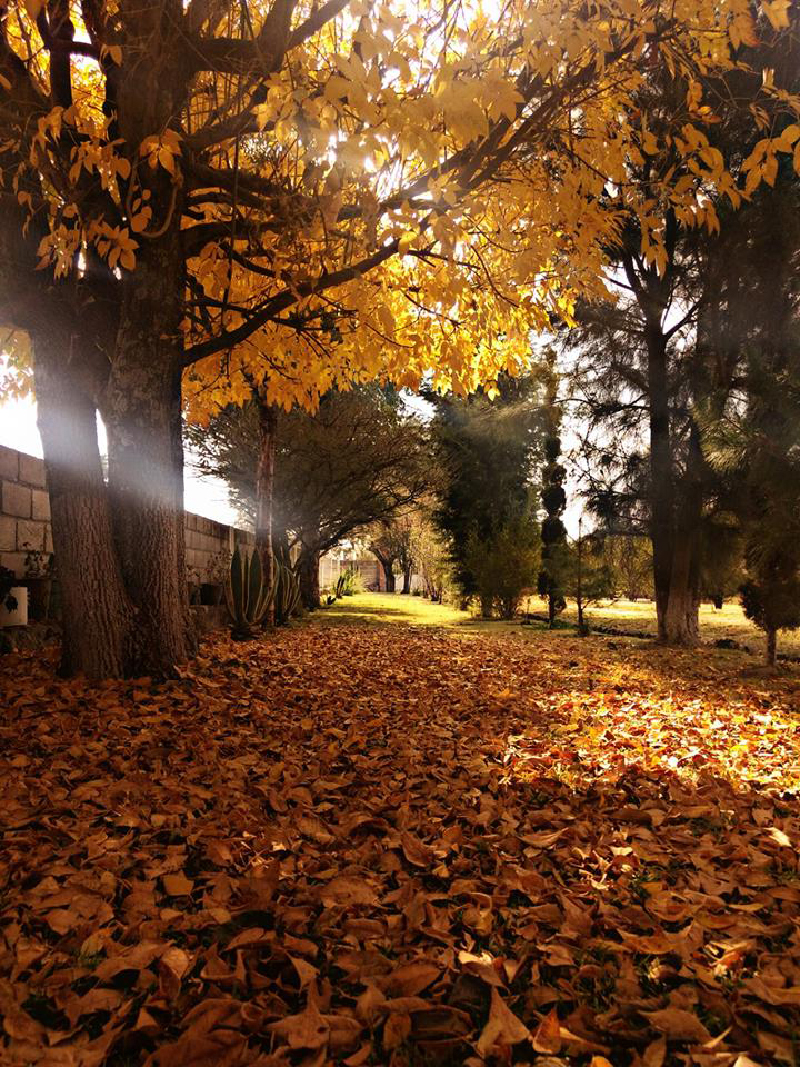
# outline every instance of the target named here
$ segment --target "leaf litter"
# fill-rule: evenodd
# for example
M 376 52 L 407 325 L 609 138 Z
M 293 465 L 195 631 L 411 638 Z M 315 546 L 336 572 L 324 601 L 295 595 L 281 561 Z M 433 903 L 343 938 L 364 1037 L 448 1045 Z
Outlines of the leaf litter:
M 736 657 L 637 648 L 596 640 L 458 636 L 425 630 L 308 627 L 240 645 L 216 636 L 176 680 L 89 684 L 58 680 L 47 657 L 11 656 L 0 663 L 0 1062 L 61 1067 L 232 1067 L 281 1065 L 580 1064 L 589 1067 L 735 1066 L 795 1064 L 800 1051 L 800 877 L 798 873 L 800 750 L 799 679 L 745 680 Z

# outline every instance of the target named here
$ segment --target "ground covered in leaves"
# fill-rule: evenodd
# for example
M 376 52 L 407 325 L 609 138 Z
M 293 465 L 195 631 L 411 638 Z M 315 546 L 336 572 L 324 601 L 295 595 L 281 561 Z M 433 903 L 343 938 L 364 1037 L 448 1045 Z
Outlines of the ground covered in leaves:
M 428 629 L 311 626 L 239 645 L 217 637 L 179 679 L 89 686 L 55 680 L 50 660 L 8 656 L 0 663 L 0 1063 L 180 1067 L 357 1064 L 572 1064 L 629 1067 L 795 1064 L 800 1054 L 800 752 L 800 675 L 768 680 L 745 676 L 737 653 L 686 655 L 601 639 L 466 635 Z

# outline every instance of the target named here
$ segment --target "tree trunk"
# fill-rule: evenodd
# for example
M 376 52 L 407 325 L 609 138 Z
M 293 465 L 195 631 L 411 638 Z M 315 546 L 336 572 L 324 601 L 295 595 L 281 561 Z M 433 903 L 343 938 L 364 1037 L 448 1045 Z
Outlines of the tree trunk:
M 491 618 L 493 611 L 493 596 L 480 595 L 481 617 L 484 618 Z
M 776 666 L 777 656 L 777 630 L 774 628 L 767 628 L 766 661 L 767 666 L 772 667 Z
M 109 480 L 112 496 L 114 531 L 125 586 L 137 612 L 130 658 L 125 670 L 131 675 L 165 675 L 194 652 L 195 642 L 188 607 L 183 516 L 182 453 L 176 446 L 175 427 L 180 415 L 179 379 L 182 353 L 181 320 L 182 286 L 170 284 L 165 290 L 164 279 L 179 277 L 183 268 L 177 238 L 171 243 L 142 244 L 136 269 L 125 279 L 120 316 L 120 326 L 108 390 Z
M 83 673 L 93 680 L 124 675 L 133 612 L 125 591 L 114 544 L 108 496 L 98 446 L 95 402 L 80 388 L 69 368 L 70 337 L 54 338 L 38 331 L 32 335 L 38 420 L 47 474 L 55 563 L 61 588 L 62 637 L 61 674 Z
M 673 537 L 672 560 L 667 608 L 664 623 L 664 641 L 671 646 L 692 647 L 700 643 L 699 620 L 699 604 L 701 527 L 703 500 L 702 473 L 702 454 L 698 427 L 691 426 L 685 476 L 680 485 L 680 500 L 676 526 Z
M 259 449 L 256 484 L 257 507 L 256 524 L 256 546 L 260 554 L 266 588 L 271 588 L 274 581 L 274 558 L 272 530 L 273 495 L 277 417 L 275 408 L 258 397 L 259 423 Z M 275 613 L 271 607 L 269 622 Z
M 647 329 L 650 455 L 651 503 L 651 536 L 653 551 L 653 575 L 658 624 L 658 636 L 661 641 L 668 641 L 667 621 L 673 560 L 673 495 L 672 456 L 669 407 L 668 359 L 667 344 L 659 323 L 653 322 Z
M 408 567 L 403 570 L 403 575 L 402 594 L 407 595 L 411 592 L 412 567 Z
M 173 372 L 171 401 L 172 415 L 171 431 L 172 437 L 172 456 L 177 484 L 176 489 L 179 506 L 178 573 L 180 577 L 181 600 L 180 605 L 189 656 L 195 656 L 199 650 L 199 634 L 197 624 L 191 609 L 189 597 L 185 523 L 184 494 L 182 395 L 182 369 Z
M 318 609 L 320 604 L 319 563 L 319 551 L 303 547 L 298 562 L 298 576 L 302 601 L 305 608 L 310 611 Z

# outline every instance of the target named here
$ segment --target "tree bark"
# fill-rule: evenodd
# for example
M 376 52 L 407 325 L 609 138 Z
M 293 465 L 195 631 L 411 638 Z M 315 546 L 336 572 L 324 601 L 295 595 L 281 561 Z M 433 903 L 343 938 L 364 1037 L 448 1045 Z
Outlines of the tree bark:
M 165 289 L 164 279 L 179 276 L 183 267 L 177 235 L 173 243 L 142 244 L 136 268 L 124 282 L 119 331 L 108 391 L 109 481 L 112 493 L 114 532 L 125 586 L 137 612 L 127 671 L 129 675 L 166 675 L 193 653 L 197 643 L 190 620 L 185 564 L 182 453 L 176 446 L 175 427 L 180 415 L 179 379 L 183 346 L 180 328 L 182 287 L 171 284 Z
M 766 661 L 767 666 L 772 667 L 776 666 L 777 656 L 777 630 L 774 628 L 767 628 Z
M 665 641 L 671 646 L 692 647 L 700 643 L 699 620 L 699 593 L 700 577 L 701 525 L 703 501 L 702 468 L 703 462 L 699 431 L 694 422 L 691 427 L 685 475 L 682 481 L 672 546 L 672 562 L 666 614 L 664 621 Z
M 95 403 L 69 370 L 70 337 L 52 338 L 47 332 L 32 333 L 38 420 L 47 474 L 55 562 L 61 591 L 62 633 L 61 674 L 83 673 L 93 680 L 124 675 L 132 623 L 132 608 L 126 594 L 114 544 L 110 509 L 98 445 Z
M 258 401 L 259 423 L 259 447 L 256 482 L 256 547 L 259 551 L 266 587 L 271 588 L 274 581 L 274 558 L 272 528 L 273 499 L 277 417 L 275 408 L 260 397 Z M 270 609 L 270 617 L 274 615 L 273 609 Z
M 384 573 L 384 578 L 386 585 L 386 592 L 395 593 L 396 589 L 396 581 L 393 569 L 393 561 L 385 562 L 381 561 L 381 565 Z
M 403 575 L 402 594 L 407 595 L 411 592 L 412 567 L 408 567 L 403 570 Z
M 302 601 L 305 608 L 310 611 L 318 609 L 320 604 L 319 565 L 319 551 L 303 546 L 298 563 L 298 576 Z
M 669 403 L 668 360 L 667 344 L 659 323 L 647 324 L 649 417 L 651 502 L 651 536 L 653 551 L 653 579 L 657 612 L 659 641 L 668 641 L 667 620 L 673 559 L 673 482 Z

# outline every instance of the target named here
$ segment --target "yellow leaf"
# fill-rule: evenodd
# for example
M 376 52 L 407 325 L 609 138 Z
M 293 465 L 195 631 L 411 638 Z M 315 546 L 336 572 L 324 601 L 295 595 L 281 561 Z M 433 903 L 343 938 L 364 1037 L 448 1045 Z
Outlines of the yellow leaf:
M 129 225 L 131 230 L 136 233 L 140 233 L 146 230 L 152 216 L 152 211 L 149 207 L 145 207 L 131 217 Z
M 788 11 L 790 7 L 790 0 L 762 0 L 761 7 L 773 29 L 778 30 L 788 28 L 790 24 L 788 15 Z

